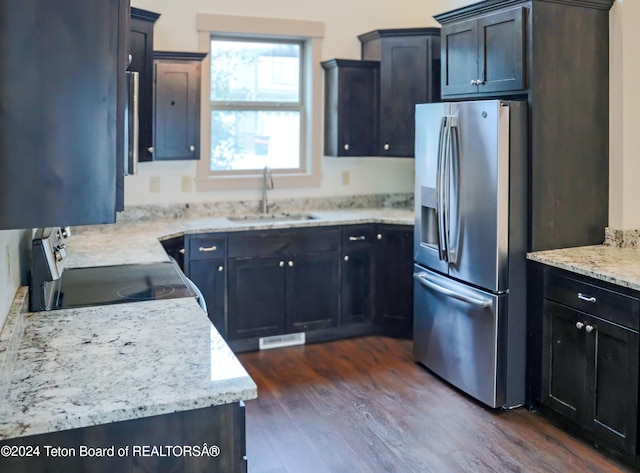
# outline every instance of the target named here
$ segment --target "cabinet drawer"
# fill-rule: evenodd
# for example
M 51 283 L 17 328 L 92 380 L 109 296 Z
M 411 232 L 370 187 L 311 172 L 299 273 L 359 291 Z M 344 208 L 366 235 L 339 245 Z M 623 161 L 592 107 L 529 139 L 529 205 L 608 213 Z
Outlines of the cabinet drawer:
M 327 230 L 314 228 L 313 230 L 278 231 L 274 230 L 262 232 L 255 232 L 233 235 L 229 240 L 229 257 L 251 257 L 268 256 L 338 250 L 340 246 L 341 230 L 335 228 Z
M 214 259 L 226 257 L 227 243 L 226 237 L 218 235 L 210 236 L 195 236 L 189 238 L 188 253 L 189 259 L 191 260 Z
M 351 226 L 347 226 L 342 228 L 342 244 L 344 248 L 348 248 L 364 246 L 369 246 L 373 244 L 375 237 L 375 229 L 373 225 L 355 225 Z
M 548 272 L 545 276 L 544 283 L 544 297 L 577 310 L 591 314 L 612 322 L 635 330 L 639 330 L 640 303 L 638 299 L 588 283 L 552 272 Z

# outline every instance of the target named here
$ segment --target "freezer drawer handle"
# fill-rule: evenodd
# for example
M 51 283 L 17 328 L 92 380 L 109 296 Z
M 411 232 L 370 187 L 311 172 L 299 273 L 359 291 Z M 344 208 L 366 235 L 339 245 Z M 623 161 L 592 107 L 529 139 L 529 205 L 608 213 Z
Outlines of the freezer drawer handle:
M 363 235 L 359 236 L 349 236 L 349 241 L 362 241 L 366 240 L 366 237 Z
M 439 292 L 446 295 L 451 297 L 473 305 L 479 306 L 483 308 L 487 308 L 492 305 L 492 301 L 489 299 L 480 299 L 472 297 L 457 293 L 449 289 L 443 287 L 423 277 L 425 273 L 417 273 L 419 274 L 414 274 L 414 278 L 423 285 Z

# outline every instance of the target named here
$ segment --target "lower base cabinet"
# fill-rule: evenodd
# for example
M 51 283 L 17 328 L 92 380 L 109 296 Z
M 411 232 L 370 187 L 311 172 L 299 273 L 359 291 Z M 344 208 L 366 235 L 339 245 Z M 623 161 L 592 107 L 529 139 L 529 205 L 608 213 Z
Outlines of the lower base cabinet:
M 27 456 L 0 457 L 0 472 L 5 473 L 45 473 L 54 472 L 77 473 L 145 473 L 149 472 L 160 473 L 195 473 L 208 472 L 247 473 L 244 402 L 222 405 L 62 431 L 0 441 L 0 446 L 38 448 L 39 455 Z M 211 451 L 217 456 L 180 454 L 180 447 L 201 447 L 219 447 Z M 89 448 L 97 454 L 89 455 Z M 103 457 L 96 452 L 105 452 Z
M 638 320 L 640 300 L 627 293 L 620 293 L 591 280 L 547 268 L 544 272 L 542 311 L 540 403 L 552 412 L 569 421 L 597 443 L 626 455 L 637 454 L 638 405 L 639 349 Z

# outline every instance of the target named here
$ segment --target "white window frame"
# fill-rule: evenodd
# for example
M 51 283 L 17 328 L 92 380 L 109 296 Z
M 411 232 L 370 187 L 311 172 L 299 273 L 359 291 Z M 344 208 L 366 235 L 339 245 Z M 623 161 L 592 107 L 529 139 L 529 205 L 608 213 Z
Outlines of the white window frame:
M 301 172 L 296 172 L 272 170 L 277 188 L 309 187 L 319 187 L 321 182 L 322 138 L 322 70 L 320 66 L 322 41 L 324 34 L 324 23 L 316 21 L 293 20 L 208 14 L 197 14 L 196 19 L 200 51 L 209 53 L 212 34 L 217 36 L 222 35 L 280 39 L 299 40 L 303 41 L 303 76 L 305 93 L 304 98 L 304 115 L 301 119 Z M 201 140 L 201 156 L 197 166 L 196 189 L 201 191 L 259 189 L 262 185 L 262 170 L 251 174 L 241 170 L 236 173 L 210 171 L 211 134 L 210 125 L 210 59 L 208 55 L 202 65 Z

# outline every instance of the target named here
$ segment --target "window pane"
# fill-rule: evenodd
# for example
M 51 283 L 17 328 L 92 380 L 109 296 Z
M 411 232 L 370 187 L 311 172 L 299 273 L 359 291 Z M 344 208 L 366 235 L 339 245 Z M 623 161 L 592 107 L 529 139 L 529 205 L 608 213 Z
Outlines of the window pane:
M 213 110 L 211 114 L 211 171 L 260 169 L 268 166 L 274 169 L 298 169 L 300 165 L 300 113 L 296 111 L 241 111 Z
M 300 59 L 301 47 L 298 43 L 255 42 L 248 41 L 211 39 L 211 101 L 245 102 L 250 101 L 283 102 L 299 102 Z

